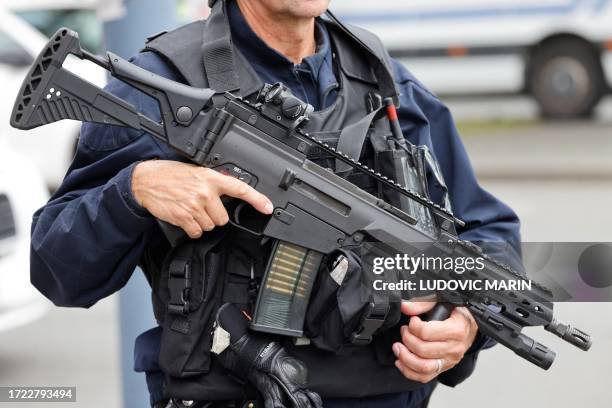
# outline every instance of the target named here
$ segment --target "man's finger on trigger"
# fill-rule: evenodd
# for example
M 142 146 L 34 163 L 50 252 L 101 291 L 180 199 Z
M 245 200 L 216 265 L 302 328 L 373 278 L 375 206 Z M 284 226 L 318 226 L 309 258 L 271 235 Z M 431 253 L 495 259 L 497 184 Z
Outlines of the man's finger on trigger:
M 437 303 L 436 301 L 423 299 L 413 299 L 409 301 L 402 301 L 401 308 L 402 313 L 409 316 L 417 316 L 427 312 L 433 309 Z
M 266 214 L 271 214 L 273 210 L 273 205 L 269 199 L 264 195 L 260 193 L 246 183 L 228 176 L 224 176 L 232 180 L 225 183 L 223 183 L 220 189 L 220 195 L 225 195 L 240 199 L 247 202 L 260 212 Z
M 244 182 L 234 177 L 216 172 L 214 172 L 215 183 L 218 191 L 219 195 L 227 195 L 236 198 L 242 199 L 249 192 L 250 186 Z

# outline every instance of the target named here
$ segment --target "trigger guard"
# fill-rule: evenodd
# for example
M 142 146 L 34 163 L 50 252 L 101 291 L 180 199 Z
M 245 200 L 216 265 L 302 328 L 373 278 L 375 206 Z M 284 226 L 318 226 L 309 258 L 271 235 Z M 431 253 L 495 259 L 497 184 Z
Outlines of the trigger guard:
M 256 231 L 244 226 L 240 224 L 240 212 L 244 209 L 247 204 L 246 202 L 242 202 L 237 205 L 232 214 L 232 217 L 230 217 L 228 223 L 231 225 L 257 237 L 263 236 L 263 231 Z

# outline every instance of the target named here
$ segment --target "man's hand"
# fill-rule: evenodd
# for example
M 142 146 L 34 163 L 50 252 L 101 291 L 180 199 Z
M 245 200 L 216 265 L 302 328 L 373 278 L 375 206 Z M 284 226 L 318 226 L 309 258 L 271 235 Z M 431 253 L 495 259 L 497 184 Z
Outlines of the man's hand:
M 430 301 L 421 301 L 417 302 L 402 302 L 401 312 L 411 317 L 409 325 L 401 327 L 402 343 L 395 343 L 392 350 L 397 358 L 395 365 L 406 378 L 423 383 L 429 382 L 441 373 L 454 367 L 463 357 L 474 341 L 478 328 L 474 319 L 468 310 L 463 307 L 454 308 L 448 320 L 425 322 L 421 320 L 420 315 L 432 309 L 437 303 Z
M 132 177 L 132 192 L 137 202 L 154 216 L 161 220 L 182 228 L 192 238 L 199 238 L 206 231 L 210 231 L 217 226 L 225 225 L 229 219 L 227 212 L 220 198 L 225 195 L 246 201 L 263 214 L 271 214 L 273 206 L 270 200 L 245 183 L 229 176 L 223 175 L 213 170 L 198 166 L 175 161 L 157 160 L 140 162 L 134 169 Z

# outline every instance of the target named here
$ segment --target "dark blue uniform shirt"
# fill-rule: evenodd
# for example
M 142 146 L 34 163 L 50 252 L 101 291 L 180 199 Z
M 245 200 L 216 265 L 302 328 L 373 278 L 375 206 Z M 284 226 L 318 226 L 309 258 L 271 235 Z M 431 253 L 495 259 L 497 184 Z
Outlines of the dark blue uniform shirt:
M 134 201 L 131 190 L 131 175 L 134 167 L 139 161 L 158 158 L 176 160 L 182 159 L 167 147 L 141 131 L 97 124 L 84 124 L 75 158 L 61 186 L 48 203 L 34 215 L 32 230 L 31 265 L 31 281 L 40 291 L 58 306 L 87 307 L 123 288 L 138 264 L 145 247 L 161 237 L 153 218 Z M 519 220 L 513 211 L 479 186 L 448 109 L 395 60 L 393 66 L 396 81 L 401 93 L 400 120 L 405 137 L 413 143 L 427 145 L 438 159 L 449 190 L 455 215 L 467 223 L 460 233 L 463 239 L 478 242 L 509 242 L 515 246 L 519 241 Z M 237 46 L 245 55 L 265 83 L 284 82 L 299 97 L 319 109 L 329 106 L 336 96 L 337 83 L 332 66 L 332 57 L 328 35 L 322 23 L 317 23 L 317 52 L 297 66 L 261 41 L 249 28 L 237 7 L 231 8 L 232 35 Z M 157 365 L 160 329 L 155 327 L 137 340 L 135 352 L 135 368 L 146 373 L 153 401 L 162 398 L 162 376 Z M 432 387 L 425 387 L 419 391 L 372 398 L 360 402 L 351 400 L 325 401 L 327 406 L 348 407 L 360 403 L 369 407 L 412 406 L 426 395 Z M 157 104 L 152 99 L 117 80 L 111 80 L 106 89 L 132 104 L 151 118 L 160 119 Z M 157 54 L 146 52 L 133 57 L 134 64 L 171 79 L 182 80 Z M 504 261 L 516 264 L 516 258 Z

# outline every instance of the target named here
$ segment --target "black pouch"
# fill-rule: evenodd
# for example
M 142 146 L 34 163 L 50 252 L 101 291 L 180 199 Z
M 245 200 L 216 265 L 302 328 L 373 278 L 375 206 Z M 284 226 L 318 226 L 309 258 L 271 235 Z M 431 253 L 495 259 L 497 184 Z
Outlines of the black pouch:
M 376 170 L 411 190 L 425 197 L 428 197 L 426 171 L 425 164 L 419 159 L 423 156 L 417 154 L 421 151 L 414 148 L 412 154 L 400 149 L 389 149 L 377 153 L 376 158 Z M 379 195 L 392 205 L 403 210 L 419 221 L 415 227 L 430 236 L 436 237 L 438 233 L 436 224 L 432 215 L 426 207 L 416 201 L 403 196 L 396 191 L 381 185 Z
M 358 332 L 363 322 L 364 313 L 367 313 L 372 302 L 384 300 L 382 295 L 375 295 L 371 285 L 367 285 L 368 279 L 364 279 L 362 265 L 358 251 L 348 250 L 341 250 L 334 253 L 329 258 L 331 262 L 344 255 L 347 263 L 346 271 L 339 275 L 337 269 L 329 262 L 324 263 L 317 277 L 308 308 L 305 321 L 305 334 L 317 348 L 339 354 L 343 353 L 345 348 L 353 346 L 354 334 Z M 399 303 L 391 304 L 386 302 L 387 309 L 380 327 L 381 331 L 395 324 L 399 318 Z
M 329 261 L 324 263 L 319 271 L 313 289 L 304 324 L 304 333 L 318 349 L 339 353 L 348 340 L 351 331 L 356 330 L 361 308 L 366 306 L 359 301 L 360 297 L 356 292 L 355 301 L 350 305 L 351 313 L 342 315 L 339 304 L 339 298 L 346 289 L 356 287 L 359 291 L 361 267 L 359 259 L 351 251 L 339 251 L 329 256 Z M 345 272 L 342 277 L 333 277 L 331 273 L 335 266 L 331 264 L 340 255 L 345 256 L 348 264 Z
M 436 159 L 425 145 L 414 145 L 404 141 L 402 145 L 390 135 L 385 136 L 378 134 L 370 136 L 370 141 L 375 153 L 374 167 L 376 171 L 424 197 L 434 200 L 447 210 L 452 211 L 448 190 L 442 172 Z M 415 227 L 432 238 L 437 238 L 439 234 L 439 229 L 433 215 L 428 208 L 414 200 L 400 194 L 395 190 L 379 183 L 378 188 L 378 196 L 382 198 L 387 202 L 409 214 L 418 221 Z M 429 194 L 433 191 L 434 197 Z
M 224 239 L 227 243 L 226 248 L 227 252 L 224 267 L 222 303 L 232 303 L 238 306 L 241 310 L 253 312 L 259 285 L 261 278 L 264 274 L 270 252 L 272 242 L 237 228 L 230 228 Z M 252 227 L 254 220 L 245 219 L 253 214 L 246 212 L 240 216 L 242 224 Z M 252 229 L 258 230 L 259 226 Z M 240 243 L 240 245 L 233 244 Z
M 222 288 L 221 272 L 226 257 L 224 253 L 215 251 L 215 247 L 223 237 L 223 232 L 207 234 L 206 238 L 186 241 L 171 250 L 167 256 L 157 283 L 158 287 L 157 291 L 166 305 L 162 326 L 162 334 L 159 361 L 160 366 L 166 374 L 175 377 L 189 377 L 206 373 L 210 370 L 211 359 L 212 329 L 215 313 L 220 304 Z

